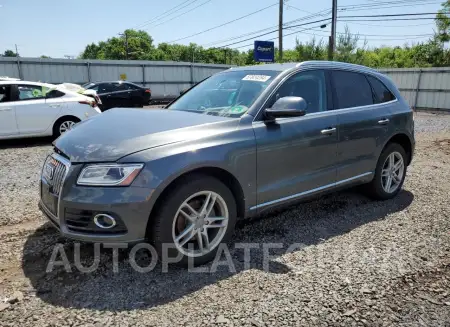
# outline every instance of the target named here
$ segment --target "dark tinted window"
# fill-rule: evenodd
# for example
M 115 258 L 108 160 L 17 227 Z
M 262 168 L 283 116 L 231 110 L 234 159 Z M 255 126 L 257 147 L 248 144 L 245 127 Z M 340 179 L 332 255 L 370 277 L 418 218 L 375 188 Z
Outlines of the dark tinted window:
M 373 104 L 372 90 L 365 76 L 362 74 L 352 72 L 340 71 L 333 71 L 332 73 L 333 83 L 337 98 L 337 104 L 336 109 L 348 108 L 369 105 Z
M 302 97 L 306 101 L 308 106 L 306 112 L 310 113 L 322 111 L 327 111 L 327 96 L 325 76 L 325 72 L 317 70 L 319 71 L 311 71 L 299 73 L 289 78 L 277 91 L 269 103 L 270 107 L 280 98 L 290 96 Z
M 65 95 L 63 92 L 56 90 L 52 90 L 46 94 L 46 98 L 56 98 L 61 97 Z
M 11 87 L 8 85 L 2 85 L 4 86 L 0 86 L 0 102 L 7 102 L 11 101 Z
M 387 88 L 381 81 L 376 78 L 371 76 L 367 76 L 368 79 L 373 88 L 374 94 L 375 103 L 381 103 L 390 101 L 395 100 L 395 97 Z
M 110 84 L 111 89 L 110 92 L 123 91 L 128 89 L 125 83 L 115 82 Z
M 126 89 L 131 90 L 139 90 L 140 88 L 139 86 L 132 84 L 127 83 L 123 83 L 123 85 Z
M 108 93 L 106 92 L 111 92 L 112 88 L 110 84 L 111 83 L 101 83 L 94 87 L 89 88 L 93 90 L 94 90 L 99 94 Z

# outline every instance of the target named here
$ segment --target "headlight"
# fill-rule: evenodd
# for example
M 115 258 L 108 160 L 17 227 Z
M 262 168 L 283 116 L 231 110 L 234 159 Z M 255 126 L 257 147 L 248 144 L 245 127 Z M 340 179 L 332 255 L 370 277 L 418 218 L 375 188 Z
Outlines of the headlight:
M 127 186 L 131 184 L 143 167 L 143 164 L 93 164 L 85 167 L 80 174 L 76 183 L 80 185 L 101 186 Z

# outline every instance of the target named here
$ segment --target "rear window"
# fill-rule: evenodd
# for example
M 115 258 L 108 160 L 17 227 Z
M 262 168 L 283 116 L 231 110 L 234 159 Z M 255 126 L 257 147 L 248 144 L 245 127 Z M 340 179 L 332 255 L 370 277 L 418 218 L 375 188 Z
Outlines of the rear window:
M 95 86 L 97 84 L 93 83 L 85 83 L 87 84 L 83 84 L 81 87 L 85 89 L 89 89 Z
M 370 105 L 374 103 L 373 99 L 371 86 L 364 75 L 359 73 L 343 71 L 333 71 L 332 74 L 333 83 L 337 98 L 337 104 L 336 109 L 340 109 Z
M 382 103 L 391 101 L 396 99 L 395 97 L 389 90 L 381 81 L 374 77 L 368 75 L 367 77 L 373 89 L 375 103 Z

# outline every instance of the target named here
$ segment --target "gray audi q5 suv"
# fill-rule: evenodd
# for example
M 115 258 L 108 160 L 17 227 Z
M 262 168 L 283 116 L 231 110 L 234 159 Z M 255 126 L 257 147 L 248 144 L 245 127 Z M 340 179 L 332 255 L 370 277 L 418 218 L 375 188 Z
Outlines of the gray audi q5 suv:
M 99 242 L 136 242 L 150 240 L 161 255 L 163 244 L 168 244 L 170 256 L 180 255 L 182 264 L 192 259 L 196 265 L 213 259 L 219 244 L 229 239 L 238 219 L 260 214 L 264 210 L 357 184 L 364 184 L 369 194 L 380 200 L 393 198 L 400 190 L 415 149 L 413 113 L 391 80 L 373 69 L 344 63 L 317 61 L 232 68 L 212 76 L 189 90 L 164 109 L 149 110 L 135 109 L 114 109 L 79 123 L 73 129 L 56 140 L 54 151 L 44 162 L 40 186 L 40 208 L 65 236 L 76 240 Z

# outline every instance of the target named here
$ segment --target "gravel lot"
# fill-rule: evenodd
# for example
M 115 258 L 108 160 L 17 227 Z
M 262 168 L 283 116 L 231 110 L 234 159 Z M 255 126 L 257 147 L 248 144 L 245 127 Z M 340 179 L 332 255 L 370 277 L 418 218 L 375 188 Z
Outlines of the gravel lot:
M 140 273 L 132 270 L 125 249 L 119 252 L 118 272 L 114 273 L 111 250 L 102 250 L 99 269 L 92 273 L 81 273 L 73 267 L 74 243 L 59 238 L 37 209 L 37 182 L 43 160 L 51 150 L 50 140 L 0 142 L 0 326 L 173 326 L 177 325 L 202 326 L 209 325 L 234 326 L 450 326 L 450 115 L 434 115 L 421 113 L 416 115 L 416 155 L 408 173 L 404 189 L 396 199 L 383 202 L 373 202 L 353 190 L 334 194 L 250 221 L 240 223 L 230 246 L 236 273 L 220 267 L 215 273 L 190 273 L 182 269 L 171 269 L 169 273 L 162 273 L 159 263 L 151 273 Z M 269 265 L 269 271 L 263 270 L 262 249 L 252 250 L 252 266 L 246 269 L 243 262 L 243 250 L 234 249 L 234 242 L 303 244 L 291 253 L 273 250 L 274 257 Z M 44 272 L 54 248 L 59 242 L 72 263 L 72 273 L 66 272 L 62 266 L 49 273 Z M 81 247 L 82 261 L 87 267 L 93 260 L 93 247 L 84 243 Z M 143 266 L 149 262 L 149 258 L 140 252 L 136 260 Z

